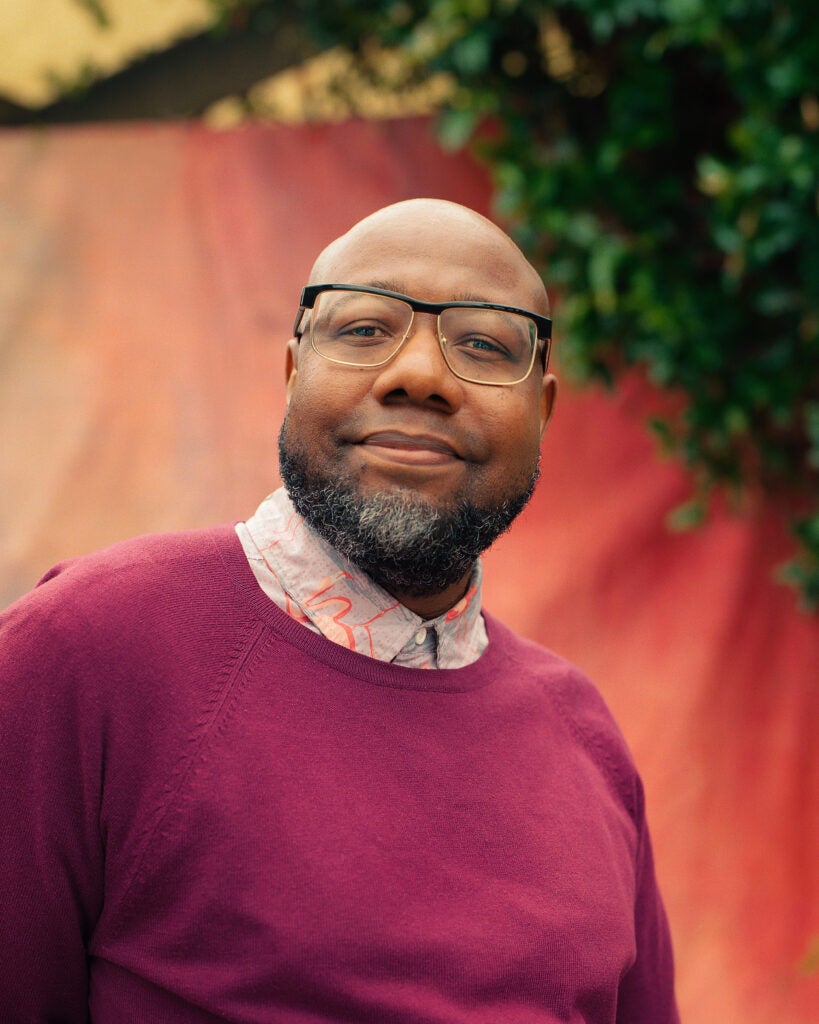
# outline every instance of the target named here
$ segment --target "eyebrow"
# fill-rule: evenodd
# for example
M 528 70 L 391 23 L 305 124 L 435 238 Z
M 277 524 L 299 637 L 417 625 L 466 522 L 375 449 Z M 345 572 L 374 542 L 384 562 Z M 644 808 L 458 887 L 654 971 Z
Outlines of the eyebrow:
M 402 294 L 408 295 L 403 285 L 399 281 L 388 279 L 378 279 L 367 282 L 366 287 L 374 287 Z M 480 294 L 469 292 L 463 292 L 452 295 L 448 301 L 457 302 L 491 302 L 495 301 L 487 296 Z

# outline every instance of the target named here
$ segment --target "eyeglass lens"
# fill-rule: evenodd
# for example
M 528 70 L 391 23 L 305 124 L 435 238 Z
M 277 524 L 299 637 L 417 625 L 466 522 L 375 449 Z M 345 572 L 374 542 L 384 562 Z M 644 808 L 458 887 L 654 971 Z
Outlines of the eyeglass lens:
M 402 344 L 412 324 L 413 310 L 402 300 L 360 292 L 336 290 L 321 293 L 317 298 L 310 322 L 311 341 L 317 352 L 329 360 L 349 365 L 376 366 L 389 360 Z M 439 333 L 444 357 L 455 374 L 468 380 L 489 383 L 513 383 L 525 377 L 531 366 L 536 339 L 534 322 L 519 314 L 488 309 L 453 307 L 442 311 L 439 320 Z

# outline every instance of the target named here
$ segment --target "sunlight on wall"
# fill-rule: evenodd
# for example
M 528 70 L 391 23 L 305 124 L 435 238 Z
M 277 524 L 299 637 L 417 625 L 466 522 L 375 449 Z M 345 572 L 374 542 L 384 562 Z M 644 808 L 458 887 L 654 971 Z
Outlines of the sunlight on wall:
M 208 0 L 104 0 L 105 21 L 100 3 L 89 0 L 4 0 L 0 5 L 0 94 L 25 105 L 46 105 L 69 86 L 81 87 L 96 78 L 117 71 L 137 55 L 166 46 L 172 40 L 201 31 L 212 21 L 213 13 Z

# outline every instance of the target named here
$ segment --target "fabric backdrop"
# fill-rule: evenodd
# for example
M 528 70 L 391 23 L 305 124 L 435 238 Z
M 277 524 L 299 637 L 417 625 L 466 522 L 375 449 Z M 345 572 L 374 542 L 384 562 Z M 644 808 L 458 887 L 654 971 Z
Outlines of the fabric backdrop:
M 135 534 L 245 517 L 276 483 L 275 440 L 283 409 L 283 355 L 299 293 L 316 251 L 356 220 L 382 204 L 421 194 L 453 199 L 489 212 L 486 175 L 468 159 L 440 153 L 424 121 L 292 128 L 260 127 L 217 133 L 195 125 L 103 127 L 0 133 L 0 604 L 14 600 L 54 561 Z M 562 385 L 556 415 L 543 446 L 543 481 L 521 521 L 487 556 L 487 604 L 512 626 L 574 660 L 595 679 L 622 725 L 645 778 L 659 871 L 675 936 L 682 1017 L 698 1024 L 818 1024 L 819 1010 L 819 636 L 817 622 L 798 613 L 792 593 L 771 583 L 773 568 L 787 555 L 787 541 L 765 509 L 751 508 L 742 520 L 722 511 L 696 533 L 670 534 L 664 518 L 686 495 L 686 481 L 675 465 L 660 461 L 642 424 L 654 398 L 636 375 L 611 395 Z

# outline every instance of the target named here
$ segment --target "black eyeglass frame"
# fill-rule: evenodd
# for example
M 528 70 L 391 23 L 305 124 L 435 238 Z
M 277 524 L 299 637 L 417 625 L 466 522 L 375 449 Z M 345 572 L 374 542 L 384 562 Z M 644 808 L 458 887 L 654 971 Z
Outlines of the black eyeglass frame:
M 536 339 L 543 342 L 541 357 L 543 372 L 547 371 L 551 339 L 552 319 L 518 307 L 482 301 L 451 301 L 440 303 L 423 302 L 404 294 L 375 287 L 338 283 L 329 283 L 306 286 L 302 289 L 299 308 L 294 323 L 293 336 L 300 341 L 304 333 L 300 328 L 305 311 L 314 308 L 316 300 L 321 293 L 327 291 L 350 291 L 376 295 L 401 300 L 414 312 L 428 313 L 439 317 L 446 309 L 455 308 L 489 309 L 521 315 L 531 320 L 536 326 Z M 476 381 L 475 383 L 490 384 L 495 382 Z M 531 374 L 531 365 L 529 369 L 524 380 Z

